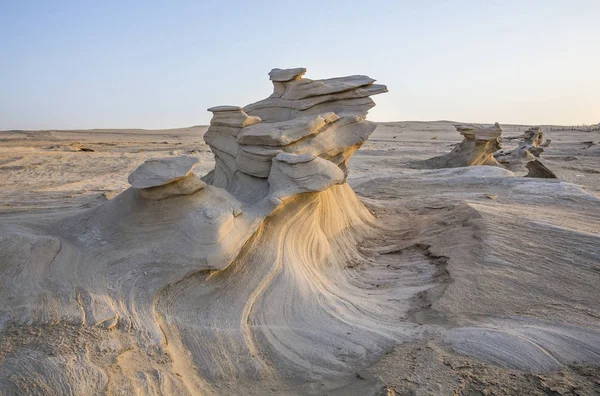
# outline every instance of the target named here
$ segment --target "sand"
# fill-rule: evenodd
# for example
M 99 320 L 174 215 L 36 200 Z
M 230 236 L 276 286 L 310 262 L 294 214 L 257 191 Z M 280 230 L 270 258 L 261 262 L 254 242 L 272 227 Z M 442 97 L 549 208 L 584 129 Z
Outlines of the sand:
M 412 169 L 410 163 L 450 152 L 462 139 L 450 122 L 383 122 L 350 161 L 349 188 L 345 185 L 331 187 L 323 193 L 307 193 L 286 203 L 287 210 L 272 214 L 236 260 L 223 271 L 204 271 L 186 267 L 185 257 L 196 254 L 190 247 L 203 236 L 194 234 L 188 207 L 199 204 L 182 197 L 174 207 L 158 203 L 163 210 L 140 208 L 134 217 L 106 209 L 135 201 L 127 192 L 129 175 L 147 159 L 185 155 L 200 160 L 194 171 L 200 177 L 214 168 L 213 155 L 201 137 L 207 128 L 201 126 L 174 130 L 0 131 L 0 226 L 22 236 L 15 248 L 38 252 L 27 265 L 52 267 L 53 258 L 80 254 L 64 243 L 31 234 L 32 229 L 61 235 L 76 226 L 85 231 L 89 220 L 99 224 L 97 232 L 122 224 L 110 243 L 90 250 L 86 259 L 101 263 L 83 272 L 74 268 L 75 284 L 94 281 L 71 291 L 74 300 L 64 303 L 61 314 L 50 296 L 38 302 L 39 295 L 18 295 L 19 287 L 2 293 L 3 301 L 21 300 L 23 322 L 2 321 L 0 344 L 0 390 L 54 394 L 124 393 L 193 394 L 490 394 L 598 394 L 600 384 L 600 133 L 545 126 L 545 137 L 553 140 L 541 157 L 559 179 L 524 178 L 493 166 L 428 170 Z M 120 271 L 147 257 L 160 257 L 162 248 L 176 250 L 182 257 L 170 256 L 171 267 L 140 269 L 125 279 Z M 18 283 L 32 280 L 2 265 L 0 278 Z M 502 124 L 504 137 L 521 135 L 529 126 Z M 118 262 L 118 251 L 133 250 L 119 265 L 101 266 L 103 256 Z M 166 237 L 174 246 L 160 246 L 170 221 L 183 231 Z M 35 282 L 64 284 L 41 271 L 33 275 Z M 158 252 L 135 246 L 142 234 Z M 347 202 L 348 212 L 331 215 L 339 201 Z M 318 237 L 304 240 L 306 229 L 319 230 Z M 60 316 L 81 317 L 80 322 L 55 320 Z M 218 195 L 210 195 L 215 207 L 223 204 Z M 130 322 L 114 312 L 131 312 Z M 506 140 L 503 148 L 516 147 L 517 142 Z M 26 311 L 33 306 L 40 307 L 36 314 Z M 107 289 L 105 279 L 114 280 Z

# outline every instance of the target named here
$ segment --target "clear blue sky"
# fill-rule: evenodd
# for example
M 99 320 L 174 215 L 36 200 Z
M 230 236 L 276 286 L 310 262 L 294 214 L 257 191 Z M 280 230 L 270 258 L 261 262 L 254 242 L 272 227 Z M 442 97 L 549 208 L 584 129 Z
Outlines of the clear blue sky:
M 388 86 L 390 93 L 374 97 L 378 105 L 368 117 L 377 121 L 445 119 L 478 122 L 581 124 L 600 123 L 600 0 L 444 1 L 354 1 L 350 0 L 262 1 L 61 1 L 0 0 L 0 129 L 117 128 L 170 128 L 209 123 L 208 107 L 224 104 L 244 105 L 268 96 L 273 90 L 267 74 L 271 68 L 307 67 L 309 79 L 365 73 Z

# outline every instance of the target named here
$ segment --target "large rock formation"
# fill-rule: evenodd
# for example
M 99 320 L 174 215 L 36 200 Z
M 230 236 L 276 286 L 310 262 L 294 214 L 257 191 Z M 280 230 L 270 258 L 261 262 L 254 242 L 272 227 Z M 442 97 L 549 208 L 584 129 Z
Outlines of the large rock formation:
M 463 141 L 456 146 L 450 153 L 414 163 L 417 168 L 433 169 L 461 167 L 481 165 L 501 166 L 494 157 L 494 154 L 500 147 L 499 139 L 502 133 L 502 129 L 497 122 L 492 126 L 484 126 L 476 124 L 458 124 L 454 126 L 460 134 L 464 136 Z
M 6 333 L 0 353 L 0 389 L 9 393 L 36 392 L 47 394 L 96 394 L 110 388 L 127 393 L 202 394 L 243 393 L 255 388 L 257 395 L 274 388 L 290 394 L 298 378 L 313 387 L 316 378 L 326 378 L 329 390 L 355 379 L 355 370 L 364 364 L 364 356 L 379 353 L 401 335 L 403 328 L 389 328 L 391 315 L 402 316 L 409 304 L 390 303 L 388 296 L 372 296 L 368 302 L 356 291 L 370 287 L 371 278 L 355 279 L 352 273 L 340 271 L 350 262 L 370 262 L 358 251 L 357 242 L 377 233 L 373 217 L 346 183 L 349 159 L 377 127 L 364 116 L 374 104 L 369 96 L 387 91 L 365 75 L 313 81 L 302 77 L 306 69 L 273 70 L 270 74 L 275 89 L 271 97 L 245 107 L 221 106 L 208 109 L 214 114 L 204 138 L 215 155 L 215 169 L 201 179 L 193 173 L 196 157 L 164 158 L 146 161 L 128 177 L 132 188 L 92 209 L 43 223 L 0 226 L 0 271 L 7 282 L 0 290 L 0 332 Z M 49 345 L 43 350 L 27 347 L 28 336 L 18 329 L 45 329 L 43 343 Z M 352 302 L 353 307 L 334 314 L 338 298 Z M 294 371 L 297 379 L 288 383 L 285 374 Z M 392 273 L 384 267 L 377 274 Z

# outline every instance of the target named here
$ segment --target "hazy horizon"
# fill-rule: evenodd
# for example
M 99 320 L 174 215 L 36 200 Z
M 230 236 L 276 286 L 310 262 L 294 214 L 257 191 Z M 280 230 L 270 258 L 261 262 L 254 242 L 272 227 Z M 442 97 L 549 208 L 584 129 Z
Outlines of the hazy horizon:
M 447 122 L 459 124 L 466 123 L 474 123 L 484 125 L 492 125 L 496 122 L 498 122 L 505 130 L 510 127 L 527 127 L 531 126 L 550 127 L 565 127 L 565 129 L 572 128 L 580 128 L 597 127 L 600 123 L 588 124 L 558 124 L 526 123 L 521 124 L 511 123 L 504 123 L 500 121 L 486 122 L 474 122 L 467 120 L 391 120 L 385 121 L 373 120 L 368 114 L 368 119 L 380 124 L 392 123 L 420 123 L 429 124 L 439 122 Z M 191 128 L 204 127 L 208 128 L 210 125 L 210 121 L 205 124 L 201 124 L 182 126 L 174 126 L 162 128 L 155 128 L 149 127 L 145 128 L 139 127 L 109 127 L 101 128 L 97 127 L 83 128 L 40 128 L 34 129 L 10 128 L 0 129 L 0 132 L 21 131 L 97 131 L 108 131 L 112 130 L 119 131 L 136 130 L 155 131 L 178 130 Z
M 600 53 L 596 47 L 600 34 L 600 3 L 596 1 L 508 1 L 491 5 L 473 1 L 436 1 L 426 4 L 388 0 L 365 2 L 340 1 L 318 2 L 312 0 L 301 3 L 258 1 L 253 4 L 238 2 L 173 2 L 167 5 L 151 2 L 85 4 L 70 1 L 0 4 L 0 50 L 4 57 L 0 67 L 0 130 L 81 129 L 166 129 L 209 124 L 211 114 L 205 109 L 221 104 L 245 105 L 272 94 L 272 86 L 267 74 L 272 68 L 307 67 L 306 78 L 323 78 L 363 73 L 388 86 L 389 92 L 373 98 L 378 105 L 369 113 L 370 120 L 382 122 L 444 120 L 471 122 L 540 125 L 587 125 L 600 123 Z

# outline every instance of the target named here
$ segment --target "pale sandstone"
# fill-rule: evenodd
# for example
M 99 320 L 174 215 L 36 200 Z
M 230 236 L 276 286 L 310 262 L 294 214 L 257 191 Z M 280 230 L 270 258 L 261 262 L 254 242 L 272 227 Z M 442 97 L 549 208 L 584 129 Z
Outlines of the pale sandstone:
M 497 123 L 491 126 L 484 126 L 476 124 L 458 124 L 454 126 L 460 134 L 464 136 L 463 141 L 456 146 L 450 153 L 423 161 L 415 162 L 414 166 L 419 168 L 432 169 L 448 168 L 480 165 L 501 166 L 494 157 L 494 153 L 500 148 L 500 144 L 499 139 L 502 133 L 502 127 Z

